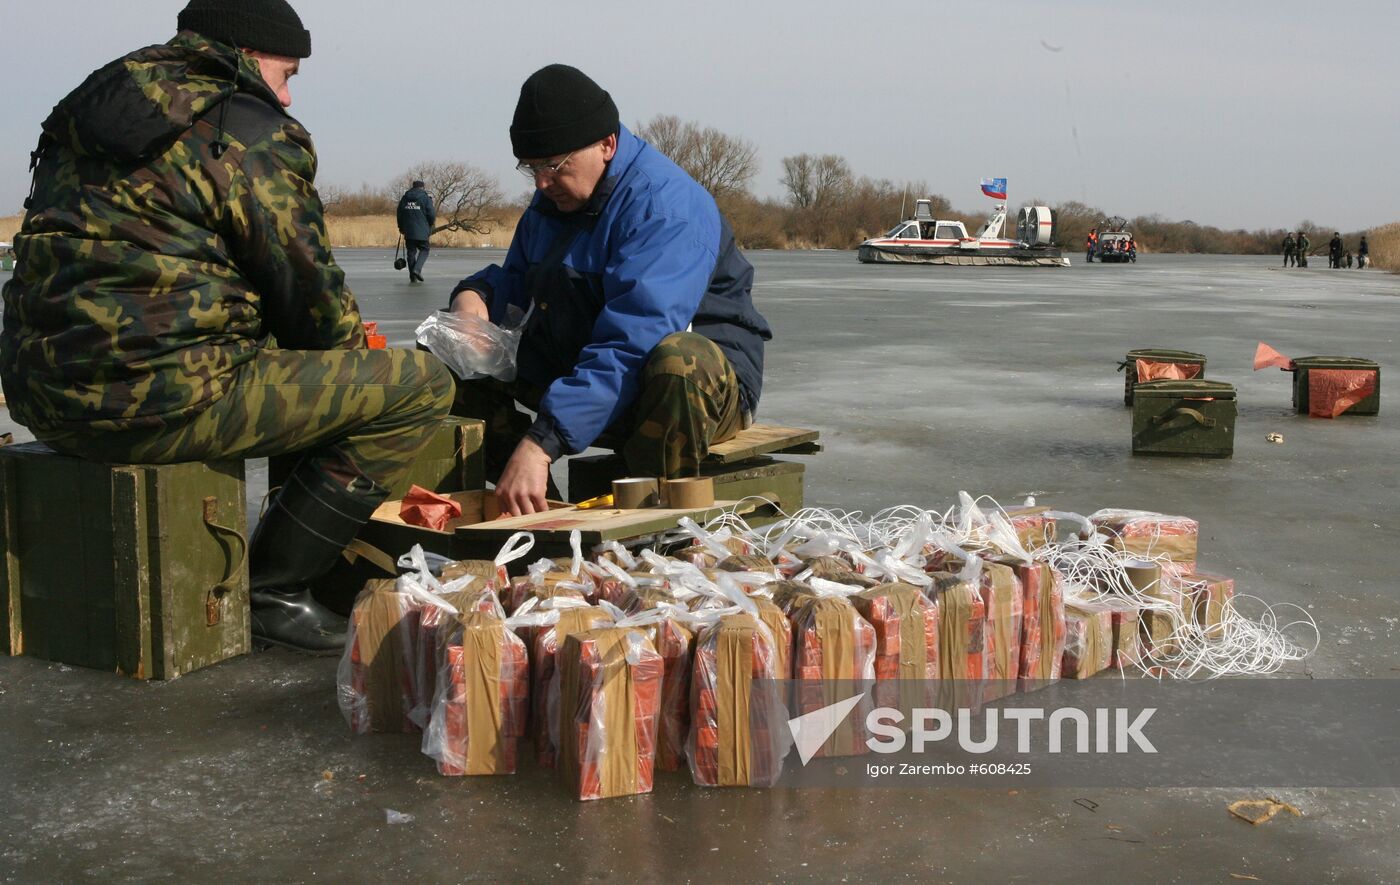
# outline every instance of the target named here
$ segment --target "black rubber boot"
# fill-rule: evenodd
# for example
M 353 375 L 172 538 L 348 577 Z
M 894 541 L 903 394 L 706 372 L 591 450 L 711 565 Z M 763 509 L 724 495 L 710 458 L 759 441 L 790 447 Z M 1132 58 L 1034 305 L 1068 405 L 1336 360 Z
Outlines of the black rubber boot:
M 252 634 L 257 643 L 278 645 L 313 654 L 335 654 L 345 647 L 347 620 L 324 607 L 312 597 L 308 582 L 329 570 L 346 546 L 352 541 L 387 492 L 365 481 L 366 491 L 350 491 L 334 485 L 305 461 L 290 475 L 258 524 L 250 546 L 250 590 Z

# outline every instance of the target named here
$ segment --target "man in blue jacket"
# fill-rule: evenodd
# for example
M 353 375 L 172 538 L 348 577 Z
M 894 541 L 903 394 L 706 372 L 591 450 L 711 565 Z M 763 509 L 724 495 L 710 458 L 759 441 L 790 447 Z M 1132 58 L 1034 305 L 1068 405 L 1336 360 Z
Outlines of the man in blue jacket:
M 670 160 L 623 127 L 611 96 L 578 69 L 556 63 L 533 73 L 523 85 L 510 130 L 518 170 L 534 181 L 536 192 L 517 229 L 503 265 L 493 265 L 461 281 L 452 293 L 451 310 L 503 322 L 511 305 L 526 314 L 515 382 L 475 381 L 460 383 L 455 412 L 487 421 L 486 463 L 504 510 L 516 514 L 543 511 L 553 460 L 584 450 L 604 436 L 618 440 L 632 475 L 668 477 L 695 475 L 711 444 L 728 439 L 751 422 L 761 392 L 764 343 L 772 333 L 751 300 L 753 269 L 740 253 L 710 194 Z M 538 412 L 533 422 L 514 406 L 517 401 Z
M 397 209 L 397 220 L 398 228 L 405 241 L 407 265 L 411 282 L 423 282 L 422 271 L 430 251 L 429 241 L 436 218 L 434 202 L 426 190 L 424 180 L 414 180 L 411 188 L 402 196 Z

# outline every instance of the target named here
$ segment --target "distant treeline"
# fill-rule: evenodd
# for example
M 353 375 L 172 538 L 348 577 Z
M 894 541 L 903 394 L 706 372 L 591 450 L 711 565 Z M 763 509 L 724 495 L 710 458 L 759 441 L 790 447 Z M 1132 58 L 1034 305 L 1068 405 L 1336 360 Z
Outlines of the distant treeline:
M 992 200 L 972 212 L 954 209 L 946 196 L 932 193 L 925 181 L 899 181 L 856 174 L 845 158 L 831 154 L 800 154 L 782 158 L 784 195 L 780 198 L 760 198 L 750 188 L 759 168 L 757 147 L 749 141 L 664 114 L 637 126 L 636 133 L 674 160 L 714 195 L 742 248 L 853 248 L 865 239 L 886 232 L 912 213 L 915 198 L 931 198 L 936 218 L 959 220 L 974 234 L 990 214 Z M 439 204 L 454 203 L 459 217 L 472 219 L 470 230 L 483 233 L 512 224 L 531 194 L 528 185 L 516 199 L 505 198 L 497 182 L 476 168 L 459 163 L 419 164 L 384 187 L 362 186 L 357 192 L 325 187 L 321 192 L 330 214 L 345 216 L 391 215 L 409 180 L 424 177 L 430 190 L 440 191 Z M 1286 229 L 1228 230 L 1150 215 L 1131 219 L 1128 224 L 1142 252 L 1278 254 Z M 1068 251 L 1082 249 L 1088 231 L 1116 213 L 1074 201 L 1057 204 L 1032 198 L 1024 205 L 1049 205 L 1055 217 L 1054 240 Z M 1334 228 L 1304 220 L 1291 229 L 1306 231 L 1314 249 L 1325 249 Z M 1014 235 L 1017 203 L 1009 206 L 1007 235 Z M 1347 247 L 1354 250 L 1360 232 L 1346 233 Z

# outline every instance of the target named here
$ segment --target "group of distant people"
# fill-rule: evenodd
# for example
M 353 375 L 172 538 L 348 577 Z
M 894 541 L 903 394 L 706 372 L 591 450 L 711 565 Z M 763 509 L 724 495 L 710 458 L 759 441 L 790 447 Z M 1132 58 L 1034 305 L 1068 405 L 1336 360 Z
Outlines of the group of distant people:
M 1135 238 L 1130 234 L 1125 238 L 1117 237 L 1107 242 L 1101 242 L 1100 235 L 1097 227 L 1091 229 L 1086 238 L 1086 262 L 1092 262 L 1093 258 L 1098 254 L 1102 261 L 1102 254 L 1106 252 L 1123 253 L 1135 261 L 1136 257 L 1136 245 Z
M 1345 248 L 1345 243 L 1339 232 L 1335 232 L 1328 245 L 1329 269 L 1352 268 L 1365 268 L 1369 263 L 1369 246 L 1365 235 L 1361 235 L 1359 243 L 1355 254 Z M 1307 260 L 1311 244 L 1309 239 L 1303 231 L 1288 233 L 1282 244 L 1284 267 L 1307 267 Z

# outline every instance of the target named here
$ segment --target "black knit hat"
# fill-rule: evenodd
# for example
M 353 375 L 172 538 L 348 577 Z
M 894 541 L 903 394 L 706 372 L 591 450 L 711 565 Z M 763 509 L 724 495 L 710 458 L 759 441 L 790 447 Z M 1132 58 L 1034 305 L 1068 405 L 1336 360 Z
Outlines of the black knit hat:
M 311 55 L 310 33 L 304 27 L 297 13 L 286 0 L 191 0 L 178 16 L 178 29 L 194 31 L 208 38 L 238 48 L 244 48 L 292 58 L 305 58 Z
M 567 65 L 553 64 L 536 71 L 523 84 L 510 130 L 513 151 L 516 158 L 545 158 L 574 151 L 617 132 L 619 127 L 619 113 L 610 95 L 579 70 Z

